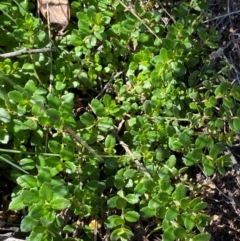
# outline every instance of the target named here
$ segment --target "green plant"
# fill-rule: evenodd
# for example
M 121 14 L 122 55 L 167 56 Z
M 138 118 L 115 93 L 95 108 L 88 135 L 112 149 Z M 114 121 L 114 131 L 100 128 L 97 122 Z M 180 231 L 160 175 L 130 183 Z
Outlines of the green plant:
M 202 165 L 206 174 L 211 175 L 217 170 L 223 174 L 226 167 L 231 165 L 229 156 L 223 154 L 224 145 L 231 145 L 240 129 L 239 112 L 239 85 L 230 85 L 226 76 L 227 70 L 225 66 L 217 73 L 212 62 L 208 58 L 209 48 L 217 48 L 218 33 L 212 29 L 207 32 L 202 23 L 207 4 L 200 0 L 185 1 L 168 12 L 164 7 L 163 13 L 151 11 L 150 6 L 137 0 L 132 11 L 126 11 L 121 1 L 103 0 L 80 0 L 71 2 L 73 24 L 69 27 L 70 31 L 61 39 L 54 42 L 57 51 L 51 54 L 37 54 L 2 60 L 0 64 L 0 119 L 2 123 L 0 130 L 0 140 L 3 145 L 9 144 L 0 152 L 8 152 L 8 159 L 29 173 L 23 175 L 17 170 L 13 170 L 11 178 L 18 185 L 13 191 L 9 209 L 18 210 L 28 207 L 28 212 L 21 222 L 22 231 L 31 233 L 28 240 L 74 240 L 77 229 L 79 240 L 92 240 L 97 228 L 89 225 L 96 216 L 105 224 L 101 226 L 102 232 L 110 231 L 110 240 L 130 240 L 134 235 L 134 224 L 142 220 L 147 220 L 155 225 L 146 235 L 160 234 L 163 241 L 180 240 L 206 241 L 210 239 L 210 235 L 203 230 L 210 219 L 204 212 L 207 203 L 202 201 L 199 190 L 197 197 L 190 195 L 200 187 L 193 186 L 187 174 L 188 167 L 198 164 Z M 24 48 L 41 48 L 49 44 L 47 32 L 38 19 L 31 12 L 34 7 L 31 3 L 18 4 L 14 1 L 0 3 L 1 15 L 0 45 L 3 53 Z M 49 90 L 49 75 L 51 66 L 54 79 L 52 89 Z M 166 27 L 161 19 L 167 16 L 170 22 Z M 71 212 L 71 218 L 67 218 L 66 212 Z M 4 163 L 3 168 L 9 168 Z

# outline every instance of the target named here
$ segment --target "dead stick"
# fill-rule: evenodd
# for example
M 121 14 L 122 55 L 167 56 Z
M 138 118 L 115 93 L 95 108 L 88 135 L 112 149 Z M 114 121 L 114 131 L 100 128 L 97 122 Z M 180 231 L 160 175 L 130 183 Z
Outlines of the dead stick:
M 140 17 L 136 14 L 131 5 L 130 7 L 126 5 L 120 0 L 119 1 L 119 2 L 125 9 L 125 11 L 130 11 L 135 17 L 136 18 L 148 29 L 148 31 L 160 41 L 162 40 L 153 32 L 153 31 Z
M 92 148 L 79 136 L 70 128 L 70 127 L 66 126 L 64 127 L 64 131 L 71 135 L 72 137 L 84 147 L 94 156 L 99 160 L 102 162 L 104 161 L 102 157 Z
M 114 136 L 119 142 L 120 145 L 122 146 L 132 159 L 138 168 L 148 177 L 152 180 L 152 178 L 150 174 L 143 164 L 139 162 L 132 152 L 131 151 L 126 143 L 124 142 L 123 141 L 113 129 L 112 128 L 111 132 Z
M 24 49 L 16 51 L 3 54 L 0 54 L 0 58 L 8 58 L 15 57 L 20 55 L 29 54 L 35 54 L 40 53 L 53 52 L 57 50 L 54 48 L 48 48 L 34 49 L 30 49 L 24 48 Z

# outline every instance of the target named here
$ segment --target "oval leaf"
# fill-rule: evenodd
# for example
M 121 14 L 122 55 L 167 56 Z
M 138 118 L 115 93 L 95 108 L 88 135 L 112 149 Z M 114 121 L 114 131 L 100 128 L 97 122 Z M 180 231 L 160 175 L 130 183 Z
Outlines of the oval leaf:
M 136 222 L 139 218 L 140 216 L 137 212 L 133 211 L 129 211 L 124 214 L 124 218 L 129 222 Z
M 56 210 L 62 210 L 70 207 L 70 201 L 66 199 L 62 198 L 57 198 L 53 199 L 50 203 L 51 207 Z

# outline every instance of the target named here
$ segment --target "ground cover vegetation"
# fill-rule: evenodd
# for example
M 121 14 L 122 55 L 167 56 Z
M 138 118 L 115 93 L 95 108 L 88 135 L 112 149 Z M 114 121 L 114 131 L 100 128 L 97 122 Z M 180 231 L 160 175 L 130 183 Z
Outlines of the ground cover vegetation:
M 204 211 L 208 204 L 202 200 L 204 190 L 200 183 L 196 185 L 191 182 L 191 168 L 199 165 L 207 177 L 217 172 L 223 175 L 226 168 L 232 165 L 229 154 L 225 153 L 225 146 L 231 146 L 240 130 L 240 86 L 228 80 L 229 66 L 223 62 L 218 62 L 218 69 L 212 57 L 221 37 L 213 27 L 206 28 L 202 21 L 212 16 L 207 12 L 208 4 L 204 0 L 179 1 L 174 4 L 161 1 L 138 1 L 98 0 L 81 0 L 71 1 L 71 20 L 62 38 L 49 38 L 48 27 L 36 14 L 36 2 L 9 0 L 0 3 L 0 51 L 4 53 L 25 49 L 54 48 L 52 53 L 26 54 L 11 58 L 0 58 L 0 108 L 1 176 L 10 179 L 15 185 L 11 195 L 10 210 L 24 210 L 20 226 L 22 231 L 29 233 L 28 241 L 77 240 L 164 240 L 206 241 L 211 239 L 205 229 L 211 217 Z

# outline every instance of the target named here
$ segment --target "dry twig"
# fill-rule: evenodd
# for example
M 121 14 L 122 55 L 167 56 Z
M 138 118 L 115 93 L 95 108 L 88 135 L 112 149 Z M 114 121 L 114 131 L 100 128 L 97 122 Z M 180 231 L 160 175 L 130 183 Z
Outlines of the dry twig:
M 234 14 L 240 13 L 240 10 L 236 10 L 238 11 L 235 11 L 221 15 L 205 21 L 202 23 L 209 23 L 209 22 L 223 18 L 225 18 Z
M 0 54 L 0 58 L 9 58 L 18 56 L 26 54 L 35 54 L 40 53 L 53 52 L 57 50 L 54 48 L 48 48 L 34 49 L 30 49 L 24 48 L 24 49 L 16 51 L 3 54 Z
M 222 192 L 210 178 L 210 177 L 207 176 L 207 175 L 199 164 L 198 165 L 199 169 L 200 169 L 204 176 L 205 176 L 206 180 L 207 181 L 213 185 L 218 192 L 228 200 L 232 204 L 235 209 L 236 209 L 236 203 L 233 198 L 230 197 Z
M 113 72 L 113 73 L 110 80 L 109 81 L 104 87 L 99 94 L 94 98 L 99 99 L 100 99 L 100 98 L 104 93 L 108 87 L 113 81 L 114 80 L 119 76 L 121 75 L 123 71 L 120 72 L 115 75 L 114 76 L 115 72 Z
M 67 132 L 71 136 L 84 147 L 94 156 L 99 160 L 103 162 L 104 161 L 102 157 L 92 148 L 79 136 L 69 127 L 67 126 L 64 127 L 65 132 Z
M 118 135 L 113 128 L 112 130 L 111 128 L 111 132 L 114 136 L 119 142 L 119 143 L 124 149 L 132 159 L 136 165 L 146 176 L 152 180 L 152 178 L 150 174 L 143 164 L 138 161 L 138 160 L 131 151 L 128 146 Z
M 121 0 L 119 0 L 119 3 L 124 7 L 126 11 L 130 11 L 144 26 L 148 29 L 148 31 L 160 41 L 162 40 L 152 31 L 152 29 L 138 16 L 131 6 L 128 6 L 124 4 Z

